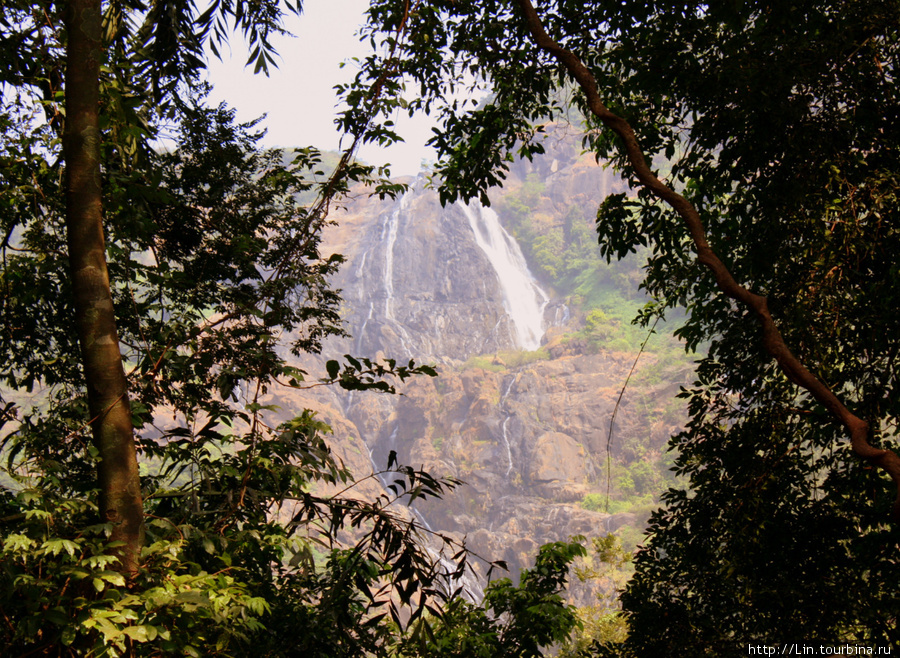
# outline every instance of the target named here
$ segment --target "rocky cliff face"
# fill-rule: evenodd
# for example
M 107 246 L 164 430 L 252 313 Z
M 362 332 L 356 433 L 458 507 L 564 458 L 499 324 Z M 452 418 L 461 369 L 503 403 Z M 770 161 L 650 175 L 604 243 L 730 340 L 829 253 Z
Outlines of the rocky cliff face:
M 446 372 L 436 380 L 412 385 L 386 419 L 375 445 L 375 458 L 395 449 L 403 462 L 422 465 L 435 474 L 454 476 L 468 483 L 443 500 L 423 502 L 419 509 L 434 527 L 468 536 L 469 545 L 481 554 L 505 560 L 514 567 L 527 566 L 541 544 L 578 535 L 588 536 L 612 531 L 624 524 L 640 524 L 644 520 L 628 513 L 612 515 L 586 510 L 580 505 L 589 494 L 606 492 L 606 446 L 612 412 L 634 355 L 609 353 L 563 357 L 493 372 L 476 368 Z M 621 452 L 623 438 L 640 433 L 656 433 L 655 442 L 664 443 L 674 426 L 648 427 L 635 398 L 648 407 L 656 402 L 652 391 L 640 390 L 617 412 L 611 449 L 615 455 Z M 653 368 L 649 359 L 644 368 Z
M 495 212 L 476 203 L 465 205 L 458 203 L 442 208 L 434 191 L 426 189 L 424 177 L 413 181 L 409 192 L 397 200 L 385 203 L 362 199 L 350 205 L 346 214 L 336 218 L 340 225 L 329 245 L 350 260 L 337 280 L 347 302 L 346 325 L 354 340 L 339 345 L 361 356 L 389 355 L 396 358 L 438 361 L 519 348 L 537 349 L 542 337 L 546 311 L 554 312 L 548 295 L 534 281 L 515 242 L 503 229 Z
M 442 206 L 420 177 L 402 198 L 384 202 L 361 195 L 349 201 L 328 236 L 328 248 L 348 258 L 336 283 L 345 300 L 344 318 L 350 338 L 330 342 L 325 358 L 352 355 L 436 363 L 441 375 L 435 379 L 420 378 L 404 386 L 402 397 L 319 390 L 304 402 L 334 427 L 337 450 L 359 473 L 386 463 L 389 451 L 395 451 L 402 463 L 424 467 L 435 475 L 452 475 L 467 483 L 443 500 L 421 502 L 416 510 L 432 529 L 466 536 L 468 546 L 489 559 L 506 559 L 514 573 L 531 562 L 539 545 L 578 534 L 596 535 L 645 520 L 631 512 L 608 514 L 584 508 L 585 497 L 607 492 L 607 446 L 613 409 L 636 354 L 599 349 L 590 354 L 571 334 L 583 327 L 583 314 L 537 282 L 496 213 L 477 204 Z M 554 132 L 548 141 L 548 155 L 531 163 L 515 163 L 507 187 L 494 193 L 495 203 L 522 186 L 529 176 L 543 180 L 543 191 L 535 203 L 538 231 L 555 226 L 574 205 L 593 215 L 604 194 L 624 188 L 611 173 L 579 153 L 577 141 Z M 618 460 L 635 440 L 658 451 L 679 421 L 667 406 L 673 384 L 651 386 L 645 382 L 630 386 L 616 414 L 609 456 Z M 643 356 L 636 377 L 660 367 L 653 356 Z M 267 401 L 295 409 L 298 402 L 282 392 Z

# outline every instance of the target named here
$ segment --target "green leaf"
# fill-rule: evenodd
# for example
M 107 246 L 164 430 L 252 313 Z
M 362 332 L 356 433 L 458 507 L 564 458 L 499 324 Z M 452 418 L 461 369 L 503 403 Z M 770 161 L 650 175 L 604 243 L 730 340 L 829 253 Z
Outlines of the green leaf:
M 125 587 L 125 580 L 123 574 L 113 571 L 105 570 L 98 573 L 97 576 L 103 580 L 119 587 Z
M 128 626 L 122 629 L 122 632 L 131 639 L 137 642 L 146 642 L 154 640 L 157 635 L 157 631 L 154 626 L 140 625 Z
M 43 543 L 41 547 L 47 554 L 55 556 L 64 551 L 71 556 L 74 556 L 75 552 L 80 549 L 79 545 L 73 541 L 65 539 L 53 539 Z
M 63 628 L 60 638 L 61 641 L 64 646 L 71 646 L 74 641 L 76 637 L 76 628 L 70 625 Z
M 340 371 L 340 365 L 338 361 L 334 360 L 330 360 L 326 362 L 326 368 L 329 378 L 333 380 L 337 378 Z

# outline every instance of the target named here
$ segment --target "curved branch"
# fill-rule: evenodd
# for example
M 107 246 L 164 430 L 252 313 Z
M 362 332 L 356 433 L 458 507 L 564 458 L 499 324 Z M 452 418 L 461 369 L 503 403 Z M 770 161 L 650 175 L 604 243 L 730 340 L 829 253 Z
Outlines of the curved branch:
M 693 204 L 659 180 L 649 167 L 632 128 L 626 120 L 610 111 L 601 100 L 595 77 L 574 53 L 562 47 L 547 34 L 530 0 L 516 0 L 521 8 L 526 24 L 536 45 L 557 60 L 577 82 L 585 94 L 591 112 L 620 137 L 628 159 L 640 183 L 677 212 L 685 223 L 697 253 L 697 261 L 708 268 L 715 278 L 719 289 L 729 297 L 749 308 L 755 313 L 762 329 L 763 346 L 790 380 L 806 390 L 844 426 L 850 438 L 852 450 L 860 457 L 885 470 L 897 485 L 898 493 L 893 506 L 892 517 L 900 522 L 900 457 L 892 451 L 876 448 L 869 443 L 869 424 L 851 412 L 832 390 L 808 370 L 787 346 L 769 311 L 766 297 L 754 293 L 739 284 L 709 244 L 701 217 Z

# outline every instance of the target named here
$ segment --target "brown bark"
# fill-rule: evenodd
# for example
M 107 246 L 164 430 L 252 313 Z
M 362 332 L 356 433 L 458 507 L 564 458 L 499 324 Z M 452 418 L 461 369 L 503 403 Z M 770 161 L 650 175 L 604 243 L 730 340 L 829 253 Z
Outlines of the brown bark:
M 63 152 L 66 165 L 66 215 L 67 237 L 76 316 L 94 441 L 99 453 L 100 512 L 103 520 L 113 524 L 111 540 L 125 542 L 118 550 L 121 571 L 127 575 L 136 573 L 143 536 L 143 513 L 135 445 L 124 369 L 120 352 L 106 261 L 102 219 L 99 113 L 99 80 L 102 51 L 100 40 L 101 14 L 100 0 L 72 0 L 67 7 L 66 24 L 68 37 L 65 88 L 66 119 L 63 140 Z
M 883 469 L 890 475 L 898 489 L 892 512 L 893 519 L 900 521 L 900 457 L 892 451 L 876 448 L 870 444 L 868 423 L 851 412 L 837 396 L 805 367 L 787 346 L 769 311 L 766 298 L 750 291 L 738 283 L 707 241 L 704 225 L 696 209 L 688 200 L 668 187 L 650 170 L 633 130 L 627 121 L 610 111 L 601 100 L 595 78 L 577 56 L 560 45 L 547 34 L 530 0 L 517 0 L 534 41 L 538 46 L 562 64 L 584 92 L 591 112 L 618 135 L 639 182 L 676 211 L 685 223 L 697 253 L 697 260 L 711 271 L 721 291 L 754 312 L 761 326 L 763 346 L 790 380 L 805 389 L 843 425 L 850 439 L 852 449 L 858 456 Z

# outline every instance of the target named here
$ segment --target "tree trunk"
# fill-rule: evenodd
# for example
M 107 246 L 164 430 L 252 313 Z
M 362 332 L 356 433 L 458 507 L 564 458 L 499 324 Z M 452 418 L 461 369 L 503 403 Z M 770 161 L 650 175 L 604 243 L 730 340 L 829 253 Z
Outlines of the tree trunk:
M 101 0 L 71 0 L 67 6 L 66 23 L 68 37 L 65 87 L 66 118 L 63 139 L 63 152 L 66 165 L 66 227 L 74 300 L 94 441 L 99 453 L 100 512 L 103 520 L 113 525 L 111 540 L 125 542 L 118 550 L 121 571 L 128 576 L 136 572 L 143 535 L 142 503 L 132 422 L 126 389 L 127 384 L 119 346 L 106 261 L 102 219 L 99 113 L 99 79 L 102 50 L 100 41 L 101 21 Z

